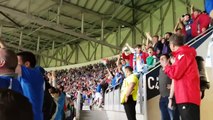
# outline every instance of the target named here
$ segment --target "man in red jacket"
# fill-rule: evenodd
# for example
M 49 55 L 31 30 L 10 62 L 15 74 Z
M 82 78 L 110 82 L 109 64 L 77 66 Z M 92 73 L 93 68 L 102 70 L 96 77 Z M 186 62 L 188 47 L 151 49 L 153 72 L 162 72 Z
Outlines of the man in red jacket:
M 200 100 L 201 102 L 200 93 L 200 85 L 199 74 L 197 64 L 195 59 L 196 55 L 196 53 L 195 49 L 188 46 L 184 46 L 183 38 L 180 36 L 174 35 L 173 34 L 169 40 L 170 42 L 170 47 L 172 51 L 172 54 L 175 60 L 171 60 L 172 64 L 173 65 L 169 65 L 166 61 L 161 61 L 161 65 L 163 66 L 164 71 L 170 78 L 174 80 L 175 93 L 175 97 L 176 101 L 182 120 L 200 120 Z

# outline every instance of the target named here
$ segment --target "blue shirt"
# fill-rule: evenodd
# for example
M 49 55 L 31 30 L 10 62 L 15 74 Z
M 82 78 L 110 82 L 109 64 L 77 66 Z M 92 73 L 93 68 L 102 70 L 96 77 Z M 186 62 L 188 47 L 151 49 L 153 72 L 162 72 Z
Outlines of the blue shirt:
M 63 116 L 63 110 L 65 102 L 65 95 L 66 94 L 62 93 L 61 94 L 59 97 L 58 102 L 57 100 L 58 105 L 57 109 L 58 108 L 57 114 L 56 112 L 55 120 L 62 120 Z
M 118 77 L 113 77 L 112 81 L 111 82 L 112 87 L 115 87 L 116 83 L 116 78 Z
M 193 20 L 191 19 L 185 23 L 185 29 L 187 36 L 191 36 L 191 25 L 193 22 Z
M 96 92 L 102 93 L 101 92 L 101 85 L 99 83 L 96 88 Z
M 28 98 L 32 105 L 34 116 L 34 120 L 43 120 L 43 114 L 42 110 L 43 106 L 44 88 L 44 79 L 40 71 L 40 67 L 36 67 L 31 69 L 29 68 L 24 67 L 26 66 L 21 66 L 22 72 L 22 74 L 19 78 L 20 83 L 22 87 L 24 96 L 26 96 Z
M 1 76 L 0 77 L 0 88 L 10 89 L 19 93 L 23 94 L 22 88 L 18 80 L 8 75 L 3 75 Z

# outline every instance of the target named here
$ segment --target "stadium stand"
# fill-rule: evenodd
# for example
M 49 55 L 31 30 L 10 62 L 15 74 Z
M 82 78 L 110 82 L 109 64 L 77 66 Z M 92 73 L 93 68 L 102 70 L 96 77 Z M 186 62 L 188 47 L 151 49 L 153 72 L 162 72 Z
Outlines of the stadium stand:
M 92 10 L 98 1 L 94 2 L 94 6 L 90 9 L 86 5 L 92 1 L 87 0 L 84 5 L 79 5 L 83 0 L 76 1 L 62 0 L 58 2 L 57 0 L 50 0 L 47 2 L 57 4 L 57 11 L 48 8 L 48 13 L 43 16 L 38 13 L 33 13 L 30 9 L 31 0 L 29 0 L 27 11 L 15 10 L 10 3 L 4 1 L 0 2 L 0 18 L 8 31 L 8 26 L 11 22 L 21 28 L 20 41 L 8 41 L 12 36 L 17 40 L 16 34 L 9 34 L 0 27 L 0 36 L 8 39 L 0 42 L 0 51 L 13 48 L 14 49 L 18 48 L 17 59 L 13 58 L 14 61 L 18 61 L 18 65 L 15 75 L 13 66 L 12 71 L 8 63 L 8 54 L 1 52 L 0 65 L 0 76 L 12 77 L 10 79 L 16 79 L 21 90 L 19 95 L 16 90 L 12 91 L 14 86 L 12 80 L 9 80 L 0 82 L 0 86 L 3 85 L 0 90 L 1 108 L 0 119 L 5 120 L 19 119 L 52 120 L 97 120 L 112 120 L 117 119 L 128 120 L 156 120 L 161 118 L 163 120 L 165 116 L 172 118 L 175 114 L 164 115 L 159 112 L 164 113 L 156 101 L 164 97 L 166 102 L 166 108 L 174 110 L 174 106 L 178 105 L 183 103 L 177 103 L 183 98 L 174 97 L 175 91 L 171 91 L 177 88 L 177 82 L 167 84 L 165 88 L 169 93 L 165 97 L 162 93 L 159 99 L 159 75 L 165 74 L 168 78 L 177 80 L 166 74 L 166 65 L 159 62 L 162 54 L 170 56 L 171 65 L 184 56 L 180 56 L 174 55 L 174 43 L 170 42 L 176 37 L 184 41 L 179 47 L 185 44 L 188 49 L 195 48 L 199 59 L 199 63 L 194 62 L 194 67 L 198 64 L 197 75 L 201 83 L 194 85 L 200 85 L 201 98 L 205 100 L 205 96 L 211 96 L 209 93 L 205 94 L 205 90 L 211 88 L 209 71 L 212 71 L 211 56 L 206 50 L 207 46 L 211 49 L 213 34 L 213 15 L 213 7 L 206 5 L 206 12 L 196 8 L 189 3 L 181 1 L 185 4 L 188 11 L 180 16 L 176 22 L 176 15 L 173 16 L 173 22 L 174 30 L 164 33 L 163 27 L 164 19 L 171 5 L 172 12 L 175 13 L 175 0 L 153 1 L 153 7 L 160 5 L 159 12 L 161 20 L 155 34 L 152 29 L 153 25 L 151 18 L 155 15 L 147 8 L 141 9 L 147 5 L 152 4 L 152 2 L 145 3 L 138 0 L 126 0 L 122 2 L 114 0 L 105 0 L 97 11 Z M 99 43 L 101 45 L 100 51 L 101 53 L 99 62 L 95 63 L 94 62 L 78 67 L 59 67 L 63 69 L 54 69 L 45 71 L 42 67 L 36 65 L 36 58 L 46 66 L 50 66 L 52 60 L 56 60 L 56 67 L 59 59 L 60 65 L 65 65 L 72 64 L 70 60 L 75 51 L 75 63 L 86 62 L 77 56 L 79 55 L 84 56 L 86 61 L 95 60 Z M 132 32 L 132 44 L 128 40 L 116 41 L 116 45 L 111 44 L 108 39 L 105 39 L 105 34 L 110 36 L 114 31 L 118 40 L 123 37 L 118 33 L 121 29 L 131 28 Z M 30 30 L 35 28 L 35 31 L 31 31 L 25 36 L 30 36 L 30 38 L 23 39 L 24 34 L 24 29 L 30 29 L 26 26 L 20 25 L 12 19 L 14 17 L 21 17 L 35 23 Z M 141 31 L 135 24 L 145 20 L 146 12 L 150 13 L 150 27 L 149 32 L 144 31 L 144 23 L 141 24 Z M 109 14 L 100 10 L 106 3 L 118 8 L 109 15 L 110 19 L 105 23 L 105 17 Z M 81 19 L 75 16 L 70 17 L 68 13 L 64 12 L 66 7 L 61 7 L 65 5 L 74 7 L 70 11 L 75 9 L 81 12 Z M 120 18 L 116 11 L 123 7 L 123 11 L 132 11 L 130 16 L 132 19 L 130 23 L 127 19 Z M 203 119 L 208 120 L 212 117 L 208 114 L 204 116 L 205 111 L 202 106 L 200 108 L 200 99 L 195 106 L 200 109 L 197 120 Z M 46 30 L 45 36 L 50 33 L 55 33 L 58 40 L 53 40 L 52 46 L 46 41 L 47 37 L 40 38 L 43 30 Z M 110 47 L 112 52 L 116 56 L 112 58 L 108 57 L 103 58 L 103 46 Z M 89 16 L 101 16 L 100 26 L 98 22 L 85 21 L 83 20 Z M 69 26 L 76 26 L 74 21 L 73 23 L 64 22 L 66 17 L 71 18 L 81 23 L 81 29 Z M 136 41 L 136 30 L 138 30 L 146 40 L 140 42 Z M 73 51 L 68 56 L 68 51 L 61 49 L 57 49 L 61 45 L 68 45 Z M 176 116 L 177 120 L 181 117 L 182 120 L 190 120 L 181 111 L 179 107 L 180 115 Z M 37 45 L 29 39 L 34 39 L 34 32 L 39 31 Z M 19 107 L 21 111 L 12 116 L 8 115 L 10 110 L 14 108 L 16 111 Z M 84 39 L 88 41 L 88 47 L 82 48 L 85 43 L 79 40 L 79 38 Z M 22 106 L 27 108 L 28 114 L 24 116 L 22 112 Z M 52 12 L 57 16 L 52 20 L 47 22 Z M 168 1 L 168 7 L 162 16 L 163 6 L 167 5 Z M 90 49 L 91 45 L 94 49 L 94 53 L 90 57 Z M 27 55 L 26 60 L 22 53 L 30 53 L 32 56 Z M 10 109 L 3 103 L 11 103 Z M 209 59 L 208 68 L 204 63 Z M 70 36 L 75 37 L 73 40 L 68 40 Z M 127 12 L 122 14 L 127 16 L 131 12 Z M 84 51 L 88 48 L 88 57 Z M 26 42 L 27 46 L 22 44 L 22 40 Z M 62 38 L 69 41 L 59 41 Z M 18 99 L 18 105 L 13 103 Z M 185 103 L 181 109 L 186 109 Z M 100 34 L 95 31 L 98 27 Z M 160 65 L 163 67 L 159 74 Z M 206 4 L 213 2 L 206 0 Z M 188 53 L 193 60 L 192 53 Z M 136 14 L 142 18 L 137 19 Z M 41 52 L 47 48 L 49 51 Z M 52 55 L 49 54 L 52 47 Z M 57 57 L 61 54 L 61 60 Z M 138 14 L 139 11 L 145 14 Z M 161 28 L 161 35 L 158 34 Z M 42 50 L 39 45 L 42 43 Z M 143 3 L 137 7 L 138 3 Z M 25 22 L 20 21 L 21 25 Z M 176 61 L 172 60 L 175 56 Z M 11 19 L 8 15 L 12 15 Z M 127 39 L 129 33 L 127 31 Z M 94 45 L 92 42 L 98 43 Z M 36 47 L 36 51 L 32 50 Z M 95 39 L 100 37 L 100 40 Z M 192 97 L 195 94 L 191 93 Z M 6 70 L 4 68 L 9 66 Z M 4 17 L 7 19 L 5 22 Z M 189 14 L 190 7 L 191 11 Z

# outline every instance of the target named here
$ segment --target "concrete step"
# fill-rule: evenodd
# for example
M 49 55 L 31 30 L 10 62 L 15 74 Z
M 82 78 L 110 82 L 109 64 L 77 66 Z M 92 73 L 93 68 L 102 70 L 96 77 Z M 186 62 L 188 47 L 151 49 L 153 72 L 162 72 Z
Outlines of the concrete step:
M 83 110 L 82 112 L 81 110 L 80 116 L 80 120 L 108 120 L 107 115 L 105 111 L 101 111 L 97 110 L 93 111 L 87 110 Z

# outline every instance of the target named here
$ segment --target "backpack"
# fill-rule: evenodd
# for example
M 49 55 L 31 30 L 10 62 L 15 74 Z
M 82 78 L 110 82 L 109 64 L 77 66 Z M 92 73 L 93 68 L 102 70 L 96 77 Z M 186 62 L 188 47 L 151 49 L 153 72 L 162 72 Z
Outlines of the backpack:
M 200 90 L 202 93 L 201 99 L 203 99 L 205 95 L 205 90 L 210 88 L 210 84 L 207 80 L 207 78 L 205 72 L 204 59 L 200 56 L 196 56 L 196 60 L 198 67 L 200 78 Z

